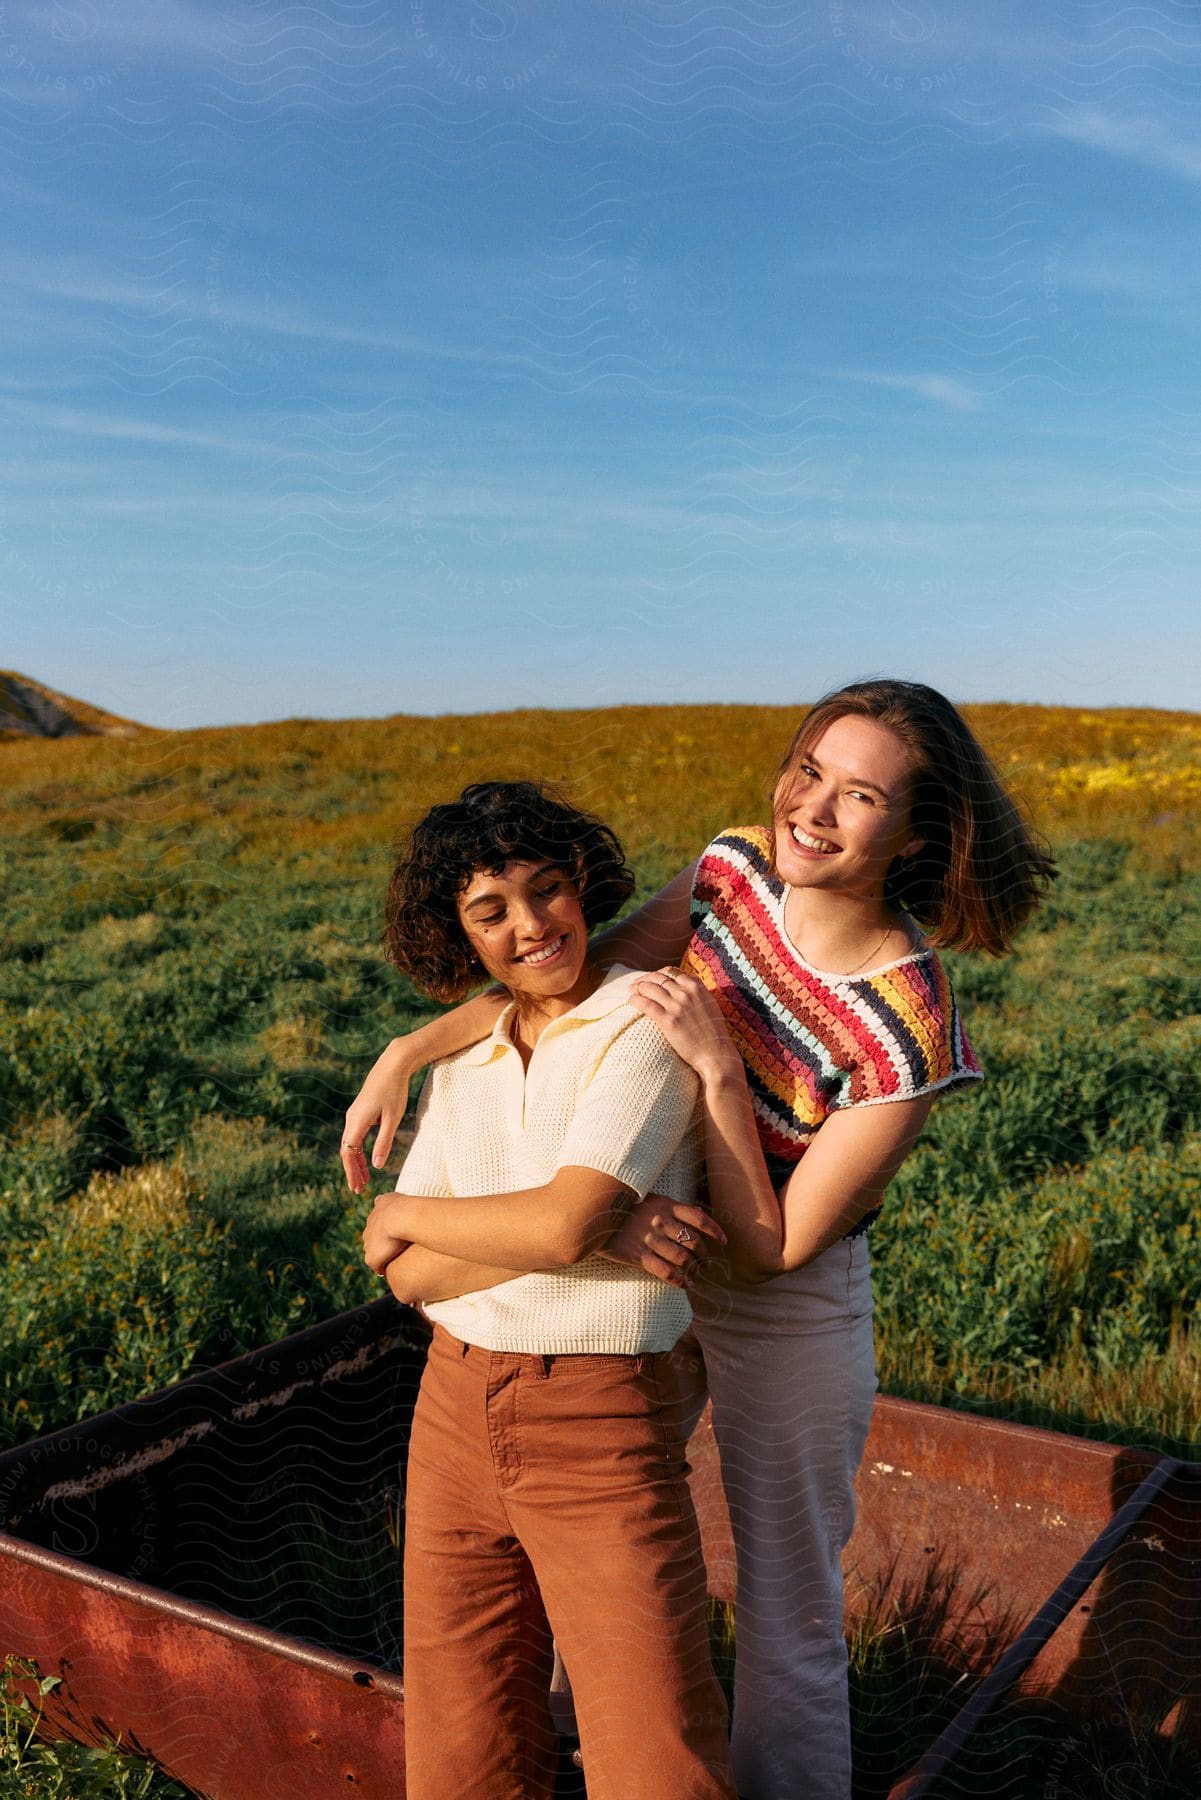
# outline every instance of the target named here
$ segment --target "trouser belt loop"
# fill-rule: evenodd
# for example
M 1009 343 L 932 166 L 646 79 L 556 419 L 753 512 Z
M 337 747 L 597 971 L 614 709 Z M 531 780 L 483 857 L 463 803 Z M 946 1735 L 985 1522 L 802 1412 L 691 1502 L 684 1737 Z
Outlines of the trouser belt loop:
M 537 1379 L 544 1380 L 549 1378 L 552 1365 L 555 1359 L 553 1355 L 544 1353 L 538 1359 L 535 1372 Z

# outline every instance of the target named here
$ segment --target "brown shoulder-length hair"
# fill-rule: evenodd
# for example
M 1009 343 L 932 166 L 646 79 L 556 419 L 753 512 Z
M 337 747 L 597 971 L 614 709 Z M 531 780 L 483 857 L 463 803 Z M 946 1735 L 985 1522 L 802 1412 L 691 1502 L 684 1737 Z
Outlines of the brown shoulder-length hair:
M 433 806 L 402 838 L 386 896 L 384 943 L 389 960 L 435 998 L 446 1003 L 459 1000 L 486 978 L 458 918 L 457 899 L 476 872 L 499 873 L 510 860 L 557 864 L 575 881 L 587 929 L 611 919 L 634 891 L 635 879 L 614 832 L 595 817 L 579 810 L 546 784 L 524 781 L 471 783 L 455 801 Z
M 960 713 L 941 693 L 920 683 L 876 678 L 844 686 L 823 696 L 803 718 L 777 771 L 773 796 L 800 756 L 810 753 L 828 726 L 846 714 L 871 718 L 892 731 L 914 756 L 910 825 L 925 844 L 912 858 L 896 858 L 885 880 L 885 898 L 916 918 L 932 947 L 983 951 L 999 956 L 1012 949 L 1015 933 L 1037 908 L 1047 884 L 1058 873 L 1048 846 L 1038 837 Z

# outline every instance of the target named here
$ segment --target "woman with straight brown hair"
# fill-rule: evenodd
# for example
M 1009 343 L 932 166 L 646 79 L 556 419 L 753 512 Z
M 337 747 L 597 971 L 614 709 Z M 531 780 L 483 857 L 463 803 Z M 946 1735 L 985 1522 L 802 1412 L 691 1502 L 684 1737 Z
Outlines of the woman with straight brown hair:
M 737 1635 L 733 1755 L 743 1800 L 848 1800 L 852 1786 L 840 1554 L 853 1524 L 852 1483 L 864 1448 L 875 1385 L 867 1234 L 889 1182 L 915 1142 L 937 1096 L 981 1078 L 938 949 L 1005 953 L 1055 870 L 960 713 L 924 684 L 872 679 L 830 692 L 803 719 L 776 772 L 769 824 L 730 828 L 638 912 L 605 934 L 596 954 L 634 966 L 667 964 L 630 993 L 701 1079 L 710 1203 L 717 1219 L 771 1196 L 783 1215 L 778 1270 L 762 1282 L 694 1283 L 694 1312 L 738 1558 Z M 343 1160 L 352 1189 L 366 1185 L 363 1133 L 379 1124 L 375 1161 L 386 1156 L 414 1068 L 485 1035 L 497 1006 L 487 995 L 388 1047 L 347 1115 Z M 661 1273 L 694 1253 L 665 1245 L 661 1222 L 643 1265 Z

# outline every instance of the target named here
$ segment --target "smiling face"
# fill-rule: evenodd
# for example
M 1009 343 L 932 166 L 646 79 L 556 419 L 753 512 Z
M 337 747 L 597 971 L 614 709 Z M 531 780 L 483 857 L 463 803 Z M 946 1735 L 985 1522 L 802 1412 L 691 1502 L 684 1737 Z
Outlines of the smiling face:
M 457 898 L 458 917 L 466 938 L 489 976 L 504 985 L 519 1002 L 546 1003 L 552 1011 L 568 1010 L 591 991 L 596 979 L 587 962 L 587 929 L 576 883 L 556 864 L 515 860 L 507 862 L 497 874 L 477 869 Z
M 909 827 L 914 760 L 910 749 L 890 730 L 869 717 L 847 714 L 833 720 L 807 752 L 798 755 L 777 786 L 773 801 L 775 858 L 778 874 L 791 887 L 843 887 L 863 896 L 881 894 L 890 865 L 897 856 L 916 853 L 922 842 Z

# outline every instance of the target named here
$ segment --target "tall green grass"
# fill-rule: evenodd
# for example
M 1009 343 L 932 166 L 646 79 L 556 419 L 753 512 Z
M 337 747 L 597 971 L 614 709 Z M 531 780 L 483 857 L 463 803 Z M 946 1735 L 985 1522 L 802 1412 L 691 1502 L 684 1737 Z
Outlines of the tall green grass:
M 542 773 L 560 780 L 619 828 L 649 892 L 724 825 L 763 817 L 766 779 L 795 720 L 785 709 L 625 709 L 608 712 L 278 726 L 138 739 L 0 743 L 0 814 L 8 854 L 0 956 L 0 1272 L 8 1305 L 0 1345 L 0 1447 L 97 1411 L 378 1293 L 359 1256 L 363 1204 L 347 1197 L 335 1157 L 342 1112 L 379 1046 L 430 1009 L 378 954 L 380 910 L 392 836 L 404 820 L 478 775 Z M 1201 1403 L 1201 1211 L 1201 880 L 1196 783 L 1201 723 L 1194 715 L 974 708 L 974 721 L 1054 842 L 1065 872 L 1041 915 L 1006 962 L 951 958 L 963 1010 L 989 1079 L 973 1092 L 939 1101 L 872 1234 L 882 1384 L 893 1392 L 1195 1454 Z M 1177 1751 L 1156 1740 L 1118 1757 L 1101 1737 L 1065 1741 L 1035 1719 L 1000 1716 L 944 1791 L 1149 1800 L 1189 1791 Z M 930 1661 L 907 1620 L 881 1613 L 851 1645 L 860 1796 L 882 1793 L 952 1711 L 971 1671 Z M 96 1752 L 32 1745 L 11 1678 L 5 1687 L 0 1797 L 182 1794 L 148 1766 Z M 269 1616 L 272 1578 L 248 1569 L 245 1578 Z M 298 1564 L 320 1550 L 297 1525 Z M 387 1575 L 378 1533 L 371 1568 Z
M 42 1677 L 36 1666 L 27 1659 L 9 1653 L 0 1667 L 0 1800 L 186 1800 L 190 1791 L 170 1778 L 148 1760 L 124 1750 L 112 1739 L 94 1747 L 40 1737 L 45 1698 L 60 1682 L 60 1677 Z
M 0 1346 L 0 1443 L 11 1442 L 126 1398 L 379 1292 L 358 1256 L 362 1206 L 345 1195 L 335 1157 L 341 1114 L 382 1042 L 428 1014 L 429 1005 L 381 961 L 378 938 L 390 840 L 405 818 L 479 773 L 549 773 L 615 821 L 650 891 L 722 824 L 763 816 L 766 777 L 793 720 L 783 709 L 626 709 L 607 712 L 277 726 L 146 739 L 0 743 L 8 869 L 0 951 L 0 1270 L 9 1304 Z M 940 1100 L 873 1233 L 882 1375 L 891 1390 L 1174 1447 L 1195 1439 L 1198 1395 L 1196 1210 L 1201 1122 L 1201 869 L 1189 783 L 1201 725 L 1191 716 L 983 707 L 975 720 L 1055 841 L 1065 874 L 1012 959 L 951 958 L 963 1009 L 989 1078 L 975 1092 Z

